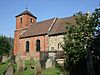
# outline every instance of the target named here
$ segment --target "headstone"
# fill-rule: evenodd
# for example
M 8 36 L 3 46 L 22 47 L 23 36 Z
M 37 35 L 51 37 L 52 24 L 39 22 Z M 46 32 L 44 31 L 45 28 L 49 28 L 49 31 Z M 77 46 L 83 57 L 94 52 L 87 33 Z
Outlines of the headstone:
M 51 59 L 49 58 L 46 63 L 46 69 L 52 67 L 53 65 L 53 63 Z
M 17 69 L 20 73 L 20 71 L 24 71 L 25 65 L 24 61 L 21 59 L 20 58 L 17 62 Z
M 41 66 L 39 62 L 35 65 L 35 75 L 40 75 L 41 73 Z
M 2 58 L 2 63 L 3 63 L 9 60 L 9 57 L 4 55 Z
M 52 58 L 50 59 L 55 60 L 56 54 L 57 53 L 52 52 L 50 53 L 49 54 L 49 58 Z
M 52 52 L 50 53 L 49 54 L 49 58 L 46 63 L 46 68 L 54 67 L 55 65 L 55 63 L 56 53 Z

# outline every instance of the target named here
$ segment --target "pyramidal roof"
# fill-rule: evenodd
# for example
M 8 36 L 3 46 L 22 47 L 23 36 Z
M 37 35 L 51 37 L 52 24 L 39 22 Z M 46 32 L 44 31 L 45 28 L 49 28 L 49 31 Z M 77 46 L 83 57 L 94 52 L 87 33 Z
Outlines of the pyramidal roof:
M 27 14 L 37 19 L 37 17 L 35 17 L 32 13 L 27 10 L 24 11 L 18 15 L 16 17 Z

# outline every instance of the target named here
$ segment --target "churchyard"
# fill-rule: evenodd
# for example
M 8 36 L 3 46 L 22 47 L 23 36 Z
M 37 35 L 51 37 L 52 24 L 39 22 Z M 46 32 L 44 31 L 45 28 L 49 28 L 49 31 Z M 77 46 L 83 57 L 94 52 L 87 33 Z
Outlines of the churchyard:
M 38 60 L 34 58 L 31 58 L 27 60 L 24 60 L 20 58 L 15 62 L 15 61 L 11 59 L 6 60 L 2 60 L 4 61 L 0 64 L 0 75 L 10 75 L 8 74 L 13 75 L 61 75 L 59 74 L 63 75 L 65 75 L 60 73 L 62 73 L 61 70 L 62 72 L 62 67 L 60 67 L 64 65 L 60 64 L 61 62 L 61 61 L 59 58 L 58 60 L 56 56 L 55 58 L 55 53 L 50 52 L 49 55 L 49 56 L 45 61 L 43 64 L 43 60 L 44 61 L 42 57 L 41 60 Z

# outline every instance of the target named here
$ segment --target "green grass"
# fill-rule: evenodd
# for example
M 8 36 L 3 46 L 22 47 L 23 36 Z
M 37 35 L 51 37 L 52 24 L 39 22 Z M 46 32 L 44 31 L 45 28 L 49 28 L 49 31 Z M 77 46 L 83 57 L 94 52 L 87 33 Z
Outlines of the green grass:
M 26 71 L 18 72 L 15 73 L 15 75 L 34 75 L 34 69 L 27 69 Z
M 35 61 L 33 60 L 26 60 L 24 61 L 25 65 L 25 68 L 28 68 L 26 70 L 21 72 L 17 72 L 17 69 L 15 75 L 34 75 L 34 69 L 30 68 L 35 65 Z M 17 65 L 14 65 L 15 69 L 17 68 Z
M 30 61 L 25 61 L 25 64 L 27 69 L 26 70 L 21 72 L 17 72 L 17 65 L 15 64 L 13 64 L 13 66 L 16 72 L 15 71 L 15 75 L 34 75 L 35 74 L 34 71 L 35 73 L 34 69 L 33 69 L 30 67 L 35 65 L 35 63 Z M 48 68 L 50 69 L 43 70 L 41 74 L 42 75 L 60 75 L 60 70 L 56 68 Z M 0 63 L 0 75 L 4 75 L 3 74 L 5 71 L 9 63 L 10 62 L 6 62 L 4 63 Z M 31 62 L 31 63 L 30 64 L 30 62 Z
M 47 69 L 41 72 L 43 73 L 40 75 L 60 75 L 60 70 L 56 68 L 50 68 L 48 69 Z
M 0 63 L 0 75 L 4 75 L 3 74 L 5 71 L 9 63 L 10 62 L 6 62 L 4 63 Z

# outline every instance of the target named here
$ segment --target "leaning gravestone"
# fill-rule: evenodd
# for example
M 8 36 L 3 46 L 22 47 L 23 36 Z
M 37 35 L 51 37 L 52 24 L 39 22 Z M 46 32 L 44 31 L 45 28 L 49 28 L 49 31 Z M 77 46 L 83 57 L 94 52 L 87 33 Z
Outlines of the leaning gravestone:
M 17 69 L 20 73 L 20 71 L 24 71 L 25 65 L 23 60 L 21 59 L 20 58 L 17 62 Z
M 41 66 L 39 62 L 35 65 L 35 75 L 40 75 L 41 73 Z

